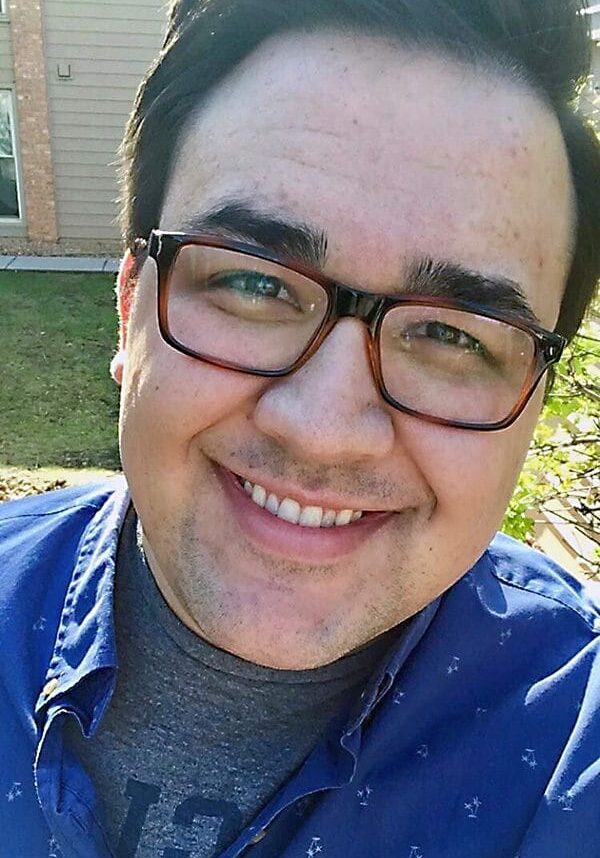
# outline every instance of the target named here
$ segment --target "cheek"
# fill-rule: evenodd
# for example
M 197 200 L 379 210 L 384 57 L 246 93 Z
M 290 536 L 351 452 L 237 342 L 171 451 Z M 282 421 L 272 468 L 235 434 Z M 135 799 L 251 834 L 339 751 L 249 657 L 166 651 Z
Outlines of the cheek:
M 215 367 L 179 353 L 163 342 L 155 326 L 147 325 L 132 333 L 129 343 L 122 393 L 121 416 L 122 446 L 126 447 L 130 437 L 143 447 L 186 444 L 199 433 L 238 411 L 242 411 L 257 397 L 264 380 Z
M 476 516 L 480 522 L 494 529 L 499 525 L 511 496 L 525 457 L 539 410 L 538 395 L 512 427 L 498 432 L 471 432 L 423 423 L 402 432 L 402 440 L 419 466 L 422 475 L 436 497 L 436 514 L 442 518 L 463 521 L 466 515 Z

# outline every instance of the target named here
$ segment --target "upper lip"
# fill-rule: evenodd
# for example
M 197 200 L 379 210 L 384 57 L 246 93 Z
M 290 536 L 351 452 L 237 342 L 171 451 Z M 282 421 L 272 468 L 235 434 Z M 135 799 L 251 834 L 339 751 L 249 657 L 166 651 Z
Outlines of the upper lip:
M 280 501 L 287 497 L 296 500 L 301 506 L 306 507 L 310 506 L 319 507 L 325 510 L 329 509 L 337 511 L 348 510 L 368 512 L 394 512 L 390 509 L 379 507 L 369 502 L 365 503 L 355 500 L 343 499 L 331 493 L 324 492 L 318 496 L 297 486 L 284 485 L 275 479 L 258 475 L 246 475 L 220 465 L 241 480 L 260 485 L 270 494 L 275 494 Z

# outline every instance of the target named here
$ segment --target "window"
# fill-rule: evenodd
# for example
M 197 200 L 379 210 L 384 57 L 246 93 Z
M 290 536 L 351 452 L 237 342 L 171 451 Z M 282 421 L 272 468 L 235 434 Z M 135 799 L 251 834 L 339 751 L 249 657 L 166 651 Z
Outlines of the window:
M 10 90 L 0 90 L 0 218 L 20 218 L 19 194 L 15 148 L 13 111 L 12 106 L 12 94 Z
M 6 0 L 0 0 L 0 15 L 5 15 L 6 13 Z

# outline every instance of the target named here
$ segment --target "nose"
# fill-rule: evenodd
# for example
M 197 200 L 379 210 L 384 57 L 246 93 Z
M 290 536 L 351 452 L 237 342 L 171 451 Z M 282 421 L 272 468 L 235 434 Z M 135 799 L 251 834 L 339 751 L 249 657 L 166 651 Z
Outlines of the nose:
M 293 374 L 273 381 L 263 391 L 256 405 L 254 419 L 259 430 L 275 439 L 299 460 L 324 464 L 358 462 L 385 456 L 391 452 L 394 442 L 394 425 L 388 408 L 379 393 L 370 364 L 366 326 L 356 319 L 341 319 L 308 362 Z

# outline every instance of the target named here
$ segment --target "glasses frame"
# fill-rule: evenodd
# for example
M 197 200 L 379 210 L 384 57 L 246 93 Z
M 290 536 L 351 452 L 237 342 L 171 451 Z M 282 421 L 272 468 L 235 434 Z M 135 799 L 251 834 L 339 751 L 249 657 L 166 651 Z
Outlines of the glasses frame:
M 375 381 L 383 400 L 397 410 L 434 424 L 479 431 L 495 431 L 506 428 L 516 421 L 526 406 L 545 372 L 560 359 L 566 340 L 563 336 L 499 311 L 492 311 L 475 303 L 422 295 L 384 295 L 355 289 L 297 261 L 287 259 L 255 245 L 208 233 L 171 232 L 153 229 L 147 243 L 148 256 L 155 261 L 157 269 L 157 306 L 159 331 L 164 341 L 180 353 L 215 366 L 261 377 L 279 378 L 292 374 L 306 363 L 318 349 L 340 318 L 355 318 L 365 323 L 368 331 L 368 352 Z M 275 370 L 252 368 L 195 351 L 177 340 L 170 331 L 168 320 L 168 300 L 171 271 L 178 253 L 189 245 L 210 247 L 227 250 L 273 263 L 311 280 L 323 288 L 327 294 L 327 310 L 322 322 L 299 357 L 288 366 Z M 388 310 L 400 305 L 429 306 L 471 312 L 490 319 L 503 322 L 528 334 L 534 342 L 534 352 L 529 372 L 518 401 L 506 418 L 492 423 L 479 423 L 449 419 L 421 412 L 405 405 L 389 394 L 383 378 L 380 353 L 380 330 Z

